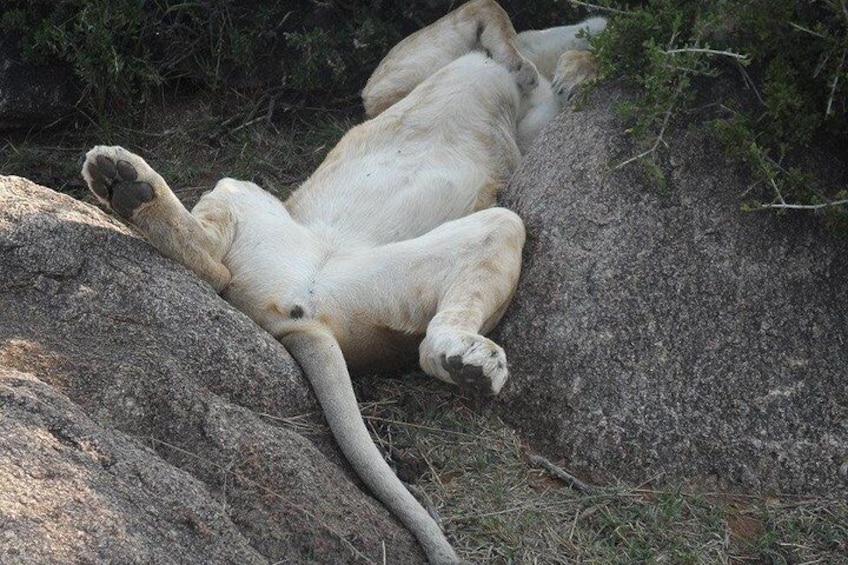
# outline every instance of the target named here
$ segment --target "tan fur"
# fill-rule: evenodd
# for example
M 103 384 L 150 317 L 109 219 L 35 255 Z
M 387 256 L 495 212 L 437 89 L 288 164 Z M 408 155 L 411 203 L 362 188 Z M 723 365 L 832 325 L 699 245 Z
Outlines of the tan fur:
M 475 50 L 485 50 L 498 62 L 515 74 L 520 86 L 524 89 L 532 89 L 536 83 L 536 70 L 532 63 L 520 52 L 516 33 L 508 16 L 501 6 L 493 0 L 472 0 L 434 23 L 403 40 L 388 53 L 370 78 L 363 91 L 363 101 L 367 115 L 372 118 L 405 97 L 411 90 L 410 86 L 418 85 L 436 71 L 465 53 Z M 416 65 L 408 65 L 411 58 L 416 58 Z
M 339 445 L 369 489 L 416 535 L 432 563 L 457 563 L 458 557 L 426 511 L 401 485 L 372 443 L 356 407 L 347 367 L 358 370 L 403 366 L 417 359 L 425 373 L 479 393 L 498 394 L 508 377 L 505 351 L 482 334 L 491 330 L 504 313 L 517 285 L 525 236 L 522 220 L 508 209 L 490 207 L 536 134 L 559 108 L 552 85 L 570 89 L 596 71 L 587 53 L 562 52 L 578 43 L 576 25 L 517 36 L 505 12 L 493 0 L 474 0 L 398 44 L 380 64 L 362 94 L 366 110 L 374 118 L 350 130 L 313 174 L 284 204 L 252 183 L 225 178 L 188 213 L 165 182 L 145 161 L 120 147 L 96 147 L 89 152 L 82 173 L 95 195 L 138 228 L 162 253 L 186 265 L 290 349 L 311 382 Z M 539 76 L 534 63 L 547 67 L 558 57 L 559 75 Z M 602 20 L 589 20 L 594 29 L 602 28 Z
M 583 83 L 597 79 L 599 71 L 596 61 L 589 51 L 570 50 L 562 53 L 558 59 L 553 86 L 558 95 L 569 98 L 577 86 Z

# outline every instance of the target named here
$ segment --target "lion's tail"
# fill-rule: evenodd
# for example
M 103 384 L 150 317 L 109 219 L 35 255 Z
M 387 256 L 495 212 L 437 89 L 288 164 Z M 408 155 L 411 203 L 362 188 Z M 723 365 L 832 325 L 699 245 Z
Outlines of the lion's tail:
M 371 439 L 360 413 L 351 383 L 349 372 L 337 341 L 327 330 L 320 326 L 312 326 L 282 337 L 281 341 L 301 366 L 310 381 L 334 436 L 342 451 L 358 475 L 374 494 L 413 534 L 422 546 L 431 564 L 459 564 L 459 559 L 438 525 L 421 505 L 406 489 L 385 461 Z

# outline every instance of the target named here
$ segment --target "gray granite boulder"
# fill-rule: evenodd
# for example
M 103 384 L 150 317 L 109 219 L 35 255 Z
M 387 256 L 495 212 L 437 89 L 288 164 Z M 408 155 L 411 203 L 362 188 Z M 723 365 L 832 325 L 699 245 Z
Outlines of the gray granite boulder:
M 284 348 L 185 269 L 159 255 L 150 245 L 97 209 L 17 177 L 0 177 L 0 494 L 0 562 L 61 562 L 179 563 L 341 563 L 382 560 L 383 552 L 399 564 L 425 560 L 412 536 L 359 487 L 316 420 L 317 404 L 297 367 Z
M 225 506 L 217 502 L 202 482 L 162 460 L 156 453 L 123 434 L 97 425 L 77 405 L 52 386 L 30 375 L 0 367 L 0 503 L 3 531 L 0 541 L 0 563 L 100 563 L 107 562 L 138 563 L 267 563 L 226 515 Z
M 845 242 L 822 231 L 813 217 L 741 212 L 740 201 L 750 181 L 723 158 L 718 143 L 691 131 L 674 135 L 666 168 L 670 191 L 662 195 L 643 178 L 637 165 L 612 171 L 610 163 L 621 162 L 637 153 L 612 109 L 626 95 L 613 84 L 596 90 L 584 109 L 563 114 L 540 136 L 501 199 L 524 218 L 529 235 L 523 274 L 515 300 L 496 334 L 510 357 L 511 379 L 503 393 L 500 413 L 552 457 L 580 475 L 596 481 L 689 482 L 722 487 L 801 493 L 848 492 L 848 255 Z

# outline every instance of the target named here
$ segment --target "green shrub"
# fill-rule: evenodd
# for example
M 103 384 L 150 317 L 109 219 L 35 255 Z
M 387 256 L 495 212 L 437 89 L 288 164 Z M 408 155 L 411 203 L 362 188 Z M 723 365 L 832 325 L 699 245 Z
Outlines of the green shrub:
M 644 146 L 637 159 L 662 184 L 660 156 L 664 148 L 664 134 L 678 116 L 697 114 L 710 121 L 731 154 L 749 165 L 759 185 L 749 193 L 748 209 L 775 208 L 782 211 L 793 208 L 829 211 L 832 219 L 845 219 L 846 187 L 807 166 L 810 145 L 824 150 L 848 146 L 848 8 L 843 0 L 800 2 L 793 0 L 721 0 L 713 3 L 691 0 L 649 0 L 630 7 L 604 0 L 598 4 L 615 12 L 606 33 L 597 38 L 595 45 L 603 72 L 607 77 L 620 77 L 634 85 L 639 96 L 622 108 L 623 114 L 632 120 L 634 137 Z
M 353 99 L 382 56 L 401 38 L 451 10 L 457 3 L 450 0 L 413 0 L 402 3 L 368 0 L 313 2 L 309 0 L 186 0 L 61 0 L 51 1 L 5 0 L 0 29 L 22 33 L 24 53 L 30 61 L 61 60 L 71 65 L 84 89 L 82 108 L 102 112 L 134 110 L 160 88 L 219 90 L 225 88 L 270 92 L 288 99 L 308 99 L 326 104 Z M 529 8 L 515 0 L 503 3 L 520 27 L 541 27 L 572 21 L 578 12 L 553 0 L 541 0 Z
M 6 7 L 0 19 L 1 30 L 21 33 L 23 53 L 26 58 L 34 63 L 51 62 L 57 59 L 71 64 L 84 89 L 83 97 L 89 100 L 94 109 L 103 109 L 108 101 L 117 97 L 125 102 L 133 99 L 132 93 L 147 90 L 162 83 L 163 77 L 153 61 L 149 42 L 144 39 L 154 32 L 146 17 L 142 2 L 130 0 L 94 0 L 88 1 L 30 2 L 13 0 L 5 2 Z

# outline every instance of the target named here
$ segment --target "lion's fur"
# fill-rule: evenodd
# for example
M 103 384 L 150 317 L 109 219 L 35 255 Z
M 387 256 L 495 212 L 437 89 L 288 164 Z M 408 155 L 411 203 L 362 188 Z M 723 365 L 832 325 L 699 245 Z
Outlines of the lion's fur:
M 455 563 L 458 557 L 425 510 L 406 491 L 376 450 L 358 413 L 346 366 L 359 370 L 402 365 L 417 357 L 424 372 L 449 382 L 497 395 L 508 377 L 505 354 L 499 346 L 484 336 L 502 316 L 517 284 L 525 235 L 522 220 L 510 210 L 494 207 L 496 195 L 541 127 L 554 115 L 575 84 L 593 76 L 595 66 L 585 53 L 566 50 L 587 47 L 574 26 L 516 35 L 505 12 L 492 0 L 475 0 L 400 43 L 386 56 L 362 93 L 369 120 L 348 132 L 312 176 L 283 203 L 252 183 L 225 178 L 188 213 L 162 178 L 140 158 L 119 147 L 96 147 L 89 152 L 83 174 L 95 194 L 142 231 L 156 247 L 209 281 L 225 298 L 285 344 L 305 369 L 344 453 L 371 490 L 415 533 L 433 563 Z M 549 72 L 556 60 L 561 68 L 556 76 L 538 76 L 536 65 Z M 602 20 L 592 19 L 589 26 L 594 32 L 603 27 Z

